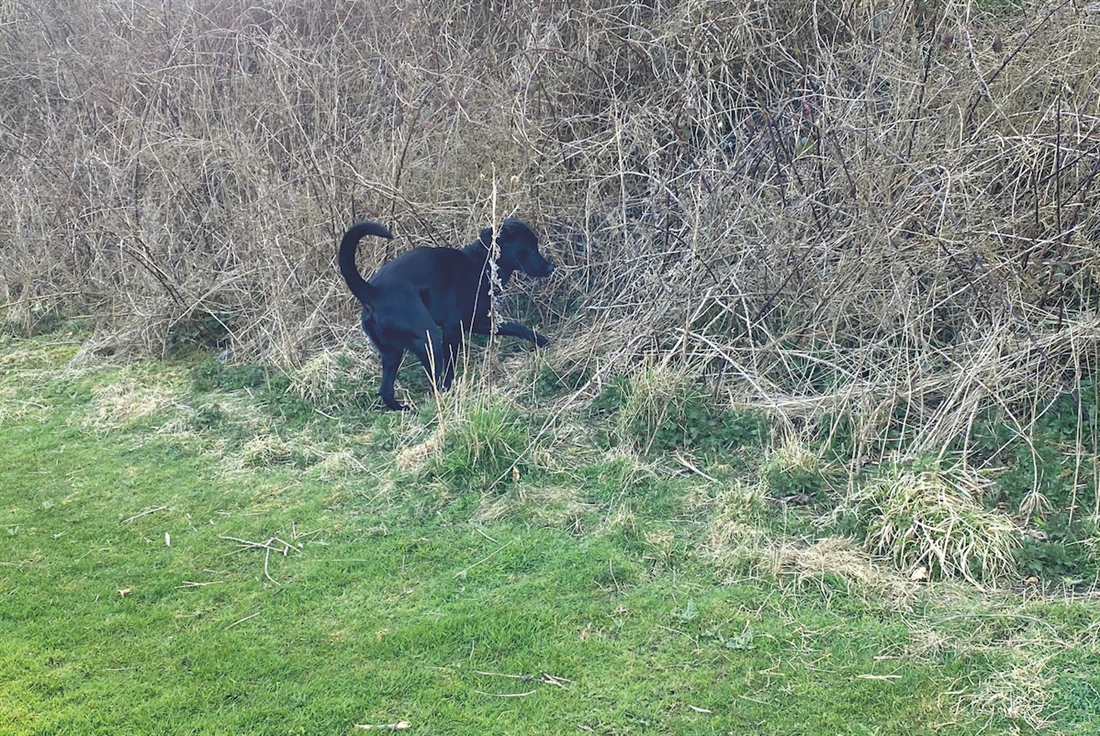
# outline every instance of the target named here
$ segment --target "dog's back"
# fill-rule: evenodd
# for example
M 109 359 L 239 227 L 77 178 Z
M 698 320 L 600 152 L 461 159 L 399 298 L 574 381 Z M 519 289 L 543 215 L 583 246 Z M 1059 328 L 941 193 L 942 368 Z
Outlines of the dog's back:
M 473 312 L 476 293 L 477 273 L 476 267 L 462 251 L 450 248 L 417 247 L 400 255 L 382 266 L 367 282 L 377 290 L 377 295 L 372 301 L 377 308 L 380 302 L 392 301 L 395 309 L 407 309 L 413 299 L 421 302 L 431 315 L 435 324 L 442 326 L 451 322 L 462 321 Z

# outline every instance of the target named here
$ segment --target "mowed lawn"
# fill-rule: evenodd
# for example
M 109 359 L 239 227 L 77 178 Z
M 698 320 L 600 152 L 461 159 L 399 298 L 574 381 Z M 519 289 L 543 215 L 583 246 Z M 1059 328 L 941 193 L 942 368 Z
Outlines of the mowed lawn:
M 744 531 L 746 555 L 715 555 L 715 524 L 733 480 L 713 474 L 665 472 L 662 459 L 624 458 L 598 448 L 576 453 L 577 467 L 552 469 L 499 490 L 418 471 L 397 460 L 432 418 L 368 412 L 288 416 L 272 391 L 196 388 L 189 364 L 75 362 L 77 340 L 53 336 L 0 342 L 0 734 L 358 734 L 361 726 L 390 726 L 424 734 L 883 734 L 1090 733 L 1100 715 L 1100 607 L 1093 598 L 1051 600 L 1022 591 L 982 592 L 957 582 L 915 583 L 864 556 L 857 544 L 819 545 L 810 519 L 773 507 Z

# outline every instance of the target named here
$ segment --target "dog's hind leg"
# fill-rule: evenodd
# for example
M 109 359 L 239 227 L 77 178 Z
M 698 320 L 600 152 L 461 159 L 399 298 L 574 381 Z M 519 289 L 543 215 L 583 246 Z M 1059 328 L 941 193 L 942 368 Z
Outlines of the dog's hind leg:
M 437 390 L 443 390 L 447 388 L 445 377 L 448 365 L 448 352 L 443 340 L 442 330 L 434 325 L 425 330 L 425 339 L 411 348 L 413 352 L 421 363 L 425 371 Z
M 462 348 L 462 328 L 460 323 L 445 329 L 443 335 L 443 346 L 446 362 L 443 380 L 443 389 L 449 389 L 453 382 L 456 367 Z
M 387 407 L 393 410 L 408 410 L 407 406 L 397 401 L 394 394 L 395 392 L 394 385 L 399 367 L 401 363 L 404 351 L 399 348 L 390 348 L 386 350 L 379 350 L 382 364 L 382 377 L 380 389 L 380 395 Z

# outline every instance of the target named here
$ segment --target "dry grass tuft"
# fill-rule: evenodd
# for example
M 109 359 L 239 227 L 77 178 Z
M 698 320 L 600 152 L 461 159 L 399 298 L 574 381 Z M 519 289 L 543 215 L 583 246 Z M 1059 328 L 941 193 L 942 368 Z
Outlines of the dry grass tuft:
M 152 385 L 144 385 L 138 380 L 119 378 L 93 392 L 92 409 L 82 415 L 81 422 L 85 427 L 99 431 L 107 431 L 119 429 L 143 418 L 159 415 L 174 407 L 180 407 L 181 403 L 176 392 L 166 388 L 162 381 Z
M 402 448 L 397 454 L 396 461 L 398 468 L 404 471 L 420 473 L 425 467 L 428 461 L 442 450 L 446 442 L 445 424 L 440 424 L 423 440 L 413 445 Z
M 941 661 L 946 656 L 964 658 L 993 656 L 1001 662 L 977 685 L 976 690 L 958 702 L 958 706 L 994 717 L 1019 721 L 1039 732 L 1051 725 L 1058 712 L 1053 709 L 1053 700 L 1059 689 L 1059 665 L 1054 661 L 1064 657 L 1067 651 L 1088 651 L 1095 648 L 1095 627 L 1080 626 L 1078 621 L 1037 616 L 1033 605 L 1021 602 L 1017 594 L 977 594 L 960 586 L 936 585 L 936 595 L 925 599 L 931 606 L 927 616 L 911 621 L 912 644 L 906 653 L 907 658 Z
M 850 540 L 836 536 L 818 540 L 807 548 L 784 547 L 780 552 L 779 561 L 781 573 L 792 576 L 797 583 L 819 580 L 826 575 L 831 575 L 845 581 L 869 588 L 880 585 L 887 575 L 866 552 L 855 547 Z
M 366 466 L 356 456 L 351 450 L 342 449 L 326 452 L 312 470 L 319 479 L 326 482 L 358 476 L 366 470 Z
M 324 456 L 307 439 L 299 436 L 290 441 L 273 434 L 262 434 L 247 441 L 237 455 L 237 460 L 242 468 L 260 468 L 278 465 L 304 465 L 311 464 Z
M 777 569 L 777 551 L 771 534 L 767 531 L 763 521 L 768 512 L 768 505 L 762 485 L 747 486 L 738 482 L 718 497 L 702 551 L 704 555 L 714 559 L 720 568 L 728 570 L 735 576 L 747 573 L 774 575 Z
M 826 468 L 819 455 L 806 443 L 791 436 L 765 458 L 760 471 L 768 495 L 774 498 L 788 498 L 801 495 L 807 497 L 798 501 L 804 506 L 825 487 Z
M 583 519 L 594 511 L 593 505 L 584 502 L 579 489 L 548 484 L 529 485 L 521 483 L 503 494 L 487 494 L 482 498 L 482 502 L 474 516 L 475 521 L 486 523 L 523 516 L 540 525 L 566 529 L 575 534 L 586 532 Z
M 58 368 L 59 363 L 67 363 L 78 350 L 76 342 L 63 342 L 44 345 L 28 342 L 14 347 L 6 346 L 0 354 L 0 374 L 20 380 L 0 384 L 0 421 L 12 421 L 35 416 L 45 416 L 48 406 L 26 395 L 20 384 L 34 386 L 36 390 L 46 387 L 55 381 L 70 377 L 71 373 L 68 367 Z
M 1043 730 L 1052 723 L 1048 716 L 1051 698 L 1050 692 L 1057 675 L 1047 666 L 1054 653 L 1040 658 L 1024 656 L 1014 666 L 997 671 L 981 684 L 977 692 L 968 699 L 970 705 L 976 712 L 1000 716 L 1025 723 L 1037 732 Z
M 414 421 L 405 422 L 403 446 L 396 454 L 397 467 L 429 479 L 440 479 L 464 489 L 477 488 L 486 491 L 511 485 L 550 466 L 550 457 L 546 450 L 549 439 L 531 425 L 524 413 L 509 397 L 498 391 L 489 391 L 474 383 L 475 376 L 463 373 L 448 392 L 434 394 L 434 412 L 426 426 Z
M 672 369 L 666 366 L 650 366 L 639 370 L 631 376 L 628 389 L 623 397 L 624 403 L 616 415 L 618 436 L 643 454 L 649 452 L 658 432 L 669 423 L 676 423 L 680 418 L 678 408 L 684 397 L 687 378 L 685 372 Z
M 290 373 L 291 382 L 290 388 L 299 397 L 317 405 L 325 405 L 347 399 L 346 392 L 350 390 L 365 392 L 377 383 L 378 362 L 372 349 L 364 345 L 356 344 L 350 348 L 339 350 L 320 350 Z
M 923 565 L 934 575 L 948 576 L 959 575 L 976 584 L 1005 577 L 1015 572 L 1013 549 L 1020 544 L 1020 532 L 1008 517 L 982 507 L 977 500 L 990 483 L 971 471 L 960 469 L 949 471 L 915 471 L 895 466 L 849 492 L 839 513 L 853 513 L 868 530 L 866 544 L 875 553 L 891 558 L 902 571 L 910 572 Z

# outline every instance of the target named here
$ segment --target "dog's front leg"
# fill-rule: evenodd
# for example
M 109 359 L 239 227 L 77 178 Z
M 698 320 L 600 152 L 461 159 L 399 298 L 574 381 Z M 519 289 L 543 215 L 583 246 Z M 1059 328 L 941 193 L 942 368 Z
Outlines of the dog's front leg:
M 504 322 L 497 325 L 496 334 L 515 337 L 527 340 L 533 343 L 538 347 L 542 347 L 548 344 L 548 339 L 544 336 L 520 324 L 512 322 Z

